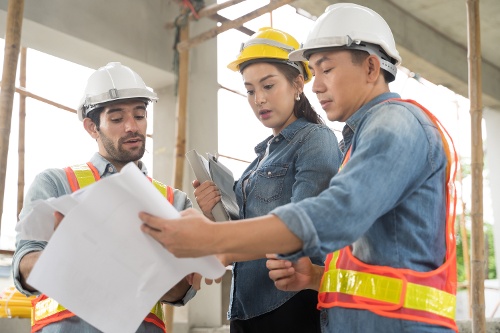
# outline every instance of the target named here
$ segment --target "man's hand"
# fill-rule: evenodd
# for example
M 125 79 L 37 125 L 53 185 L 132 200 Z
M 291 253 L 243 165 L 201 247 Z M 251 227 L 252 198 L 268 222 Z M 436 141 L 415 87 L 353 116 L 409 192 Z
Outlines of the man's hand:
M 151 236 L 165 247 L 166 249 L 177 257 L 199 257 L 209 255 L 216 253 L 216 248 L 214 242 L 215 237 L 213 228 L 215 223 L 209 220 L 200 213 L 194 209 L 191 208 L 180 212 L 181 217 L 177 219 L 165 219 L 153 216 L 143 212 L 139 214 L 140 219 L 144 222 L 141 227 L 142 231 Z
M 23 256 L 20 261 L 19 265 L 20 281 L 23 288 L 29 291 L 33 292 L 38 291 L 34 287 L 30 286 L 27 282 L 27 280 L 33 268 L 42 252 L 43 251 L 36 251 L 34 252 L 30 252 Z
M 43 251 L 37 251 L 33 252 L 29 252 L 21 258 L 19 266 L 20 280 L 22 287 L 28 290 L 33 292 L 37 290 L 31 286 L 26 282 L 33 268 L 42 252 Z M 64 217 L 64 215 L 56 211 L 54 214 L 54 231 L 59 226 Z
M 200 290 L 201 288 L 201 282 L 203 278 L 200 274 L 196 273 L 192 273 L 190 278 L 188 281 L 190 281 L 190 283 L 195 290 Z M 210 285 L 214 282 L 218 284 L 219 283 L 222 281 L 222 277 L 215 279 L 211 279 L 205 278 L 205 284 Z
M 210 181 L 206 181 L 201 184 L 198 180 L 193 180 L 192 184 L 194 188 L 194 195 L 199 206 L 204 215 L 210 219 L 210 220 L 215 221 L 215 218 L 213 217 L 212 210 L 217 203 L 221 201 L 221 196 L 219 191 L 215 183 Z
M 162 296 L 160 300 L 166 302 L 170 303 L 174 303 L 178 302 L 183 299 L 187 292 L 191 286 L 196 290 L 200 290 L 200 286 L 201 276 L 196 273 L 193 273 L 188 275 L 184 278 L 167 292 Z M 198 277 L 194 276 L 198 275 Z
M 307 257 L 300 258 L 297 262 L 293 263 L 287 260 L 277 259 L 276 254 L 268 254 L 267 257 L 266 267 L 270 270 L 269 277 L 275 282 L 275 286 L 280 290 L 287 291 L 299 291 L 305 289 L 319 290 L 321 279 L 323 272 L 323 267 L 312 264 L 311 260 Z
M 201 289 L 201 283 L 202 277 L 200 274 L 196 273 L 192 273 L 187 276 L 186 275 L 186 279 L 191 286 L 197 291 Z
M 227 262 L 228 258 L 226 255 L 222 254 L 219 254 L 215 256 L 217 257 L 217 258 L 221 263 L 225 267 L 231 263 L 229 262 Z M 214 283 L 214 282 L 217 284 L 221 283 L 223 277 L 222 277 L 215 279 L 211 279 L 205 278 L 205 284 L 210 285 Z
M 55 222 L 54 226 L 54 230 L 56 230 L 59 225 L 62 221 L 64 217 L 64 215 L 59 212 L 55 211 L 57 212 L 54 212 Z

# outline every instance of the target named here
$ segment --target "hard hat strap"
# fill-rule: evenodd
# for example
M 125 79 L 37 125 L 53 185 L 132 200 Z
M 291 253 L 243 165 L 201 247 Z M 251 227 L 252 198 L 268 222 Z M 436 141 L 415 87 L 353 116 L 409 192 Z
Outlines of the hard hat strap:
M 329 48 L 347 46 L 351 46 L 353 40 L 347 35 L 345 36 L 334 36 L 322 37 L 309 40 L 306 44 L 302 44 L 300 48 L 308 48 L 311 46 L 315 48 Z
M 288 65 L 293 67 L 299 71 L 299 73 L 303 75 L 305 80 L 309 79 L 308 78 L 307 74 L 301 62 L 296 62 L 288 60 L 279 59 L 273 58 L 258 58 L 256 59 L 252 59 L 244 62 L 239 65 L 239 70 L 241 74 L 245 68 L 249 65 L 256 63 L 268 62 L 275 63 L 280 63 Z
M 392 58 L 387 55 L 378 45 L 374 44 L 367 43 L 361 42 L 356 42 L 352 44 L 346 49 L 354 49 L 363 51 L 367 52 L 371 55 L 375 55 L 379 58 L 380 64 L 381 69 L 385 70 L 395 77 L 397 73 L 397 67 L 391 62 Z
M 87 96 L 85 100 L 84 107 L 85 109 L 91 108 L 95 105 L 114 100 L 132 98 L 136 97 L 141 98 L 145 98 L 151 100 L 157 100 L 156 94 L 145 89 L 137 88 L 132 88 L 128 89 L 123 89 L 119 90 L 115 89 L 111 89 L 107 92 L 100 94 L 92 96 Z
M 295 48 L 290 46 L 270 39 L 260 38 L 253 38 L 255 39 L 251 39 L 245 43 L 242 43 L 241 47 L 240 52 L 244 50 L 247 47 L 253 45 L 268 45 L 280 48 L 284 50 L 288 53 L 289 53 L 295 50 Z
M 322 50 L 346 49 L 347 50 L 359 50 L 367 52 L 371 55 L 375 55 L 379 58 L 381 69 L 385 70 L 395 77 L 397 72 L 397 67 L 392 63 L 393 59 L 384 52 L 382 48 L 378 45 L 357 40 L 353 40 L 350 36 L 346 35 L 347 36 L 333 36 L 318 38 L 312 40 L 301 47 L 306 48 L 310 45 L 315 45 L 317 46 L 304 51 L 304 56 L 307 60 L 312 53 L 316 53 Z

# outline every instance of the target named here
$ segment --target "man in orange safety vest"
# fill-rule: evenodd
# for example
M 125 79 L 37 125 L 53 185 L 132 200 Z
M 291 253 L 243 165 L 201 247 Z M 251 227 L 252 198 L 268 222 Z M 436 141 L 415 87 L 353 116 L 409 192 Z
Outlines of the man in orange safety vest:
M 147 170 L 141 159 L 145 151 L 147 120 L 147 104 L 157 100 L 156 94 L 148 89 L 140 76 L 129 68 L 117 62 L 112 62 L 98 69 L 89 77 L 84 95 L 78 108 L 78 116 L 87 132 L 97 142 L 98 150 L 89 162 L 60 169 L 48 169 L 37 175 L 26 196 L 23 209 L 20 214 L 20 220 L 31 211 L 36 200 L 43 200 L 68 194 L 103 178 L 118 173 L 128 162 L 134 162 L 147 177 Z M 42 294 L 33 301 L 32 318 L 32 332 L 68 332 L 91 333 L 100 331 L 95 328 L 68 310 L 54 299 Z M 47 244 L 45 241 L 17 239 L 13 263 L 14 282 L 17 289 L 27 296 L 40 294 L 26 282 L 31 270 Z M 175 305 L 183 305 L 196 294 L 193 284 L 193 275 L 188 275 L 162 297 L 140 325 L 137 332 L 166 332 L 161 303 L 165 302 Z M 192 206 L 185 192 L 174 189 L 148 177 L 151 182 L 177 210 L 181 211 Z M 55 228 L 61 222 L 63 215 L 55 213 Z

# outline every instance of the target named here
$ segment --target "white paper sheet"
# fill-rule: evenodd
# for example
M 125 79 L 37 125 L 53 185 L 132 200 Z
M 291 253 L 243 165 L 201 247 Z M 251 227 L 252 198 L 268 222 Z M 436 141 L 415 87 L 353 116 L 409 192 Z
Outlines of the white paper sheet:
M 142 211 L 165 218 L 174 218 L 180 215 L 144 176 L 132 162 L 125 166 L 120 173 L 103 179 L 85 188 L 84 195 L 77 195 L 77 199 L 73 201 L 74 206 L 66 213 L 65 218 L 50 238 L 49 242 L 32 271 L 27 282 L 40 291 L 55 299 L 71 311 L 105 333 L 134 332 L 161 296 L 188 274 L 197 272 L 208 278 L 218 278 L 224 274 L 225 269 L 215 256 L 181 259 L 176 258 L 153 239 L 140 230 L 141 222 L 137 214 Z M 47 213 L 55 202 L 57 206 L 63 203 L 67 204 L 70 200 L 59 199 L 58 201 L 51 200 L 42 210 Z M 29 221 L 23 228 L 28 229 Z
M 35 202 L 32 212 L 26 216 L 16 224 L 16 231 L 19 235 L 19 239 L 26 240 L 39 240 L 48 241 L 54 232 L 54 225 L 55 219 L 53 215 L 55 211 L 59 211 L 64 215 L 68 214 L 70 210 L 78 204 L 78 200 L 85 189 L 86 188 L 80 190 L 78 194 L 62 196 L 58 198 L 50 198 L 46 200 L 39 200 Z

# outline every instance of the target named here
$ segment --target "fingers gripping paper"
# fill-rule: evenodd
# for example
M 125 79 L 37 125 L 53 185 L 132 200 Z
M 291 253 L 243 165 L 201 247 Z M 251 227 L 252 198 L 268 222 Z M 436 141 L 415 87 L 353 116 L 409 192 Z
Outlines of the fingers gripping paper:
M 151 184 L 135 165 L 132 163 L 125 166 L 120 173 L 103 179 L 83 189 L 86 195 L 79 195 L 77 191 L 71 195 L 77 202 L 66 214 L 65 218 L 51 237 L 49 242 L 29 276 L 28 283 L 59 302 L 71 311 L 97 328 L 105 332 L 135 332 L 155 303 L 170 289 L 189 273 L 196 272 L 211 279 L 223 276 L 225 269 L 215 256 L 181 259 L 176 258 L 151 237 L 140 230 L 141 222 L 137 214 L 142 211 L 165 218 L 175 218 L 180 215 Z

